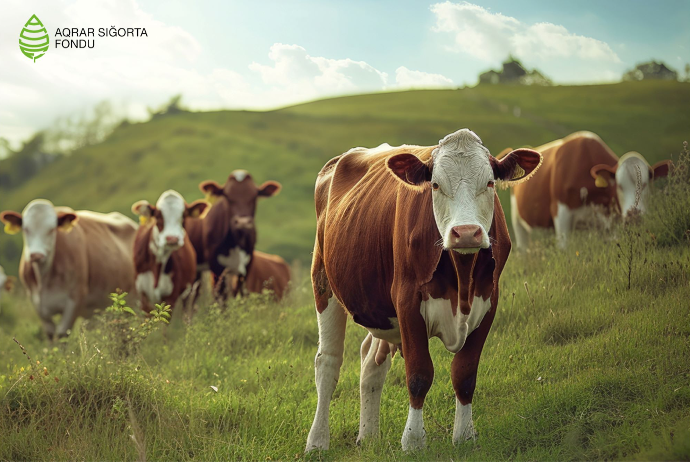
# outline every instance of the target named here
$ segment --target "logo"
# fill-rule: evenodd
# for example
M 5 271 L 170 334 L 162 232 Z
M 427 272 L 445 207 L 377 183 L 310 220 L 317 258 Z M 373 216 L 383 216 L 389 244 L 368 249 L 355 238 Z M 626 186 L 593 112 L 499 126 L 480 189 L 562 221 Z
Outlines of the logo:
M 43 56 L 49 47 L 49 36 L 47 31 L 43 24 L 36 15 L 32 15 L 25 25 L 20 34 L 19 41 L 19 47 L 23 54 L 34 61 Z

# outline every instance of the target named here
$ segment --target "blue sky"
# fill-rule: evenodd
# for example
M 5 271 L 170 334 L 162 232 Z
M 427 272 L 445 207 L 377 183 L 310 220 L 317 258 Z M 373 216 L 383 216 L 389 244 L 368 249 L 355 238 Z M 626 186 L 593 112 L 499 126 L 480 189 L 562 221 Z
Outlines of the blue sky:
M 586 0 L 563 2 L 537 0 L 515 1 L 501 0 L 461 2 L 368 0 L 346 1 L 283 1 L 93 0 L 4 0 L 0 27 L 0 136 L 11 140 L 15 146 L 34 131 L 51 125 L 58 117 L 85 113 L 101 100 L 110 100 L 123 113 L 136 120 L 147 117 L 146 107 L 156 107 L 175 94 L 182 93 L 184 105 L 197 110 L 232 108 L 267 109 L 335 95 L 414 88 L 436 88 L 476 84 L 478 73 L 499 66 L 509 52 L 561 84 L 613 82 L 637 63 L 655 58 L 682 72 L 690 59 L 690 1 Z M 48 29 L 54 46 L 57 27 L 147 27 L 148 38 L 96 38 L 95 49 L 62 49 L 53 47 L 35 63 L 23 56 L 17 45 L 17 34 L 32 14 L 37 14 Z
M 201 64 L 209 69 L 221 63 L 267 62 L 267 51 L 273 43 L 297 44 L 305 48 L 311 55 L 361 60 L 389 73 L 401 66 L 445 75 L 457 83 L 474 84 L 479 70 L 500 64 L 494 60 L 487 62 L 462 55 L 449 53 L 444 48 L 449 36 L 432 31 L 436 21 L 430 9 L 433 1 L 315 1 L 205 2 L 190 10 L 186 0 L 174 0 L 163 3 L 151 0 L 141 0 L 142 7 L 169 23 L 184 27 L 198 38 L 204 48 L 217 50 L 217 54 L 206 56 Z M 690 1 L 645 1 L 579 0 L 573 2 L 496 0 L 471 2 L 493 12 L 513 17 L 526 24 L 547 22 L 563 26 L 572 33 L 597 39 L 607 43 L 621 59 L 621 65 L 607 67 L 623 70 L 638 62 L 654 58 L 663 60 L 680 71 L 690 59 Z M 570 78 L 556 80 L 574 82 L 589 81 L 573 64 Z M 566 62 L 557 64 L 549 74 L 568 74 L 569 67 Z M 541 68 L 553 67 L 541 62 Z

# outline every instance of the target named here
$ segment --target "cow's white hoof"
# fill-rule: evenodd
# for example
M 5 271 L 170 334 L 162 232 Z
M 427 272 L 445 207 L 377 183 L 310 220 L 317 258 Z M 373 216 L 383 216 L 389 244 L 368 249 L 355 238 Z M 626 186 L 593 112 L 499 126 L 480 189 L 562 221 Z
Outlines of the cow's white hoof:
M 309 435 L 306 446 L 305 453 L 313 451 L 322 450 L 329 450 L 329 441 L 330 439 L 328 431 L 324 432 L 312 431 Z
M 406 424 L 401 441 L 402 449 L 407 452 L 422 449 L 426 446 L 426 434 L 423 423 L 423 418 L 422 409 L 415 409 L 410 407 Z
M 453 440 L 453 444 L 458 445 L 463 443 L 467 441 L 476 441 L 478 436 L 478 432 L 474 429 L 473 424 L 469 423 L 471 424 L 464 429 L 465 430 L 458 435 L 456 435 L 454 431 Z

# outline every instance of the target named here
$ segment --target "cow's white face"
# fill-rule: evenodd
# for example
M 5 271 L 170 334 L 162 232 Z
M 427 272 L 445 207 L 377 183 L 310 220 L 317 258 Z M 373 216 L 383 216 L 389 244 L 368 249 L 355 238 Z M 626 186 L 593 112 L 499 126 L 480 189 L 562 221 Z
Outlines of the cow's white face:
M 493 220 L 495 184 L 494 174 L 489 158 L 489 152 L 482 144 L 478 136 L 469 130 L 465 129 L 449 135 L 440 141 L 439 147 L 434 151 L 431 182 L 434 217 L 445 249 L 453 249 L 460 253 L 475 253 L 481 248 L 489 248 L 489 232 Z
M 184 227 L 184 216 L 186 209 L 186 204 L 182 196 L 176 191 L 170 190 L 163 193 L 158 200 L 156 204 L 157 213 L 157 225 L 153 229 L 152 239 L 154 239 L 159 255 L 169 254 L 183 246 L 186 233 Z
M 541 165 L 542 157 L 538 152 L 528 149 L 518 149 L 510 152 L 499 160 L 491 156 L 477 135 L 467 129 L 461 129 L 445 137 L 433 151 L 430 160 L 423 160 L 410 153 L 397 154 L 387 158 L 387 168 L 403 183 L 420 191 L 431 189 L 434 220 L 441 237 L 444 249 L 452 249 L 460 253 L 477 253 L 480 249 L 490 247 L 489 233 L 494 216 L 495 182 L 499 180 L 509 185 L 527 180 Z
M 37 263 L 51 262 L 53 257 L 55 249 L 58 220 L 58 216 L 52 203 L 44 200 L 36 200 L 29 203 L 22 213 L 22 229 L 24 244 L 23 258 L 28 262 Z
M 635 156 L 631 156 L 623 159 L 619 164 L 615 174 L 616 188 L 616 192 L 622 215 L 625 217 L 639 213 L 646 213 L 646 205 L 649 193 L 650 172 L 649 167 L 645 161 Z

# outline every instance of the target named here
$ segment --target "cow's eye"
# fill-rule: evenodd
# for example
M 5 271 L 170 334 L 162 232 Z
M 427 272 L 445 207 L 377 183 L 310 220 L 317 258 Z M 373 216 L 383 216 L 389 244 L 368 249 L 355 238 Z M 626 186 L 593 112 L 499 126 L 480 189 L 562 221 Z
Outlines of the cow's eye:
M 432 189 L 436 191 L 439 190 L 440 187 L 438 183 L 434 182 L 432 184 Z
M 487 184 L 487 187 L 490 188 L 494 188 L 495 186 L 495 182 L 494 180 L 490 180 Z

